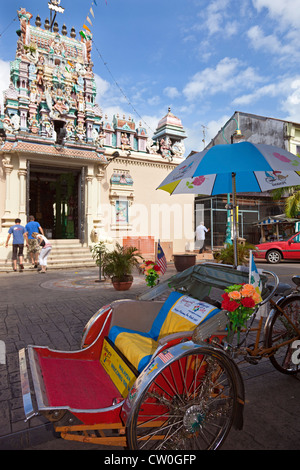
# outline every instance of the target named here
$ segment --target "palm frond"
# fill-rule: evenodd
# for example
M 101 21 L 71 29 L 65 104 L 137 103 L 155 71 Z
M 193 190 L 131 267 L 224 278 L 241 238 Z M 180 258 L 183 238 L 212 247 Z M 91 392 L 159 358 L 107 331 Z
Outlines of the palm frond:
M 292 218 L 297 217 L 297 216 L 300 211 L 300 191 L 296 191 L 295 193 L 287 198 L 285 204 L 285 213 L 287 217 Z

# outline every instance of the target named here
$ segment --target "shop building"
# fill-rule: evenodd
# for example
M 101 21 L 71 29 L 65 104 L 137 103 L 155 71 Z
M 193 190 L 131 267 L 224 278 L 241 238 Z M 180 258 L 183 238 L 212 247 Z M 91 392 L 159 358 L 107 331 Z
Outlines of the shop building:
M 300 154 L 300 123 L 296 123 L 242 112 L 235 112 L 211 141 L 206 148 L 214 146 L 234 143 L 242 140 L 246 140 L 253 143 L 263 143 L 283 148 L 295 154 Z M 261 236 L 260 229 L 257 222 L 263 219 L 284 213 L 284 199 L 275 201 L 269 192 L 262 193 L 238 193 L 237 196 L 239 237 L 252 244 L 259 243 Z M 195 226 L 201 219 L 210 230 L 206 245 L 213 249 L 222 246 L 226 238 L 226 231 L 231 215 L 225 206 L 229 203 L 228 194 L 209 197 L 200 195 L 195 198 Z M 276 187 L 276 181 L 274 177 L 274 190 Z

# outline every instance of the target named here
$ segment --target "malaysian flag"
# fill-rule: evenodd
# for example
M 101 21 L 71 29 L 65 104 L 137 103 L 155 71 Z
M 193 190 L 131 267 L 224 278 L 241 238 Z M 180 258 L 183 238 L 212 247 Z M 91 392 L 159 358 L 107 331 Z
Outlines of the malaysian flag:
M 167 351 L 165 352 L 160 353 L 157 357 L 158 357 L 163 361 L 161 362 L 166 363 L 168 362 L 174 357 L 170 352 Z
M 160 242 L 158 242 L 157 255 L 157 264 L 159 267 L 162 274 L 163 274 L 166 272 L 167 268 L 167 263 L 165 255 L 161 247 Z

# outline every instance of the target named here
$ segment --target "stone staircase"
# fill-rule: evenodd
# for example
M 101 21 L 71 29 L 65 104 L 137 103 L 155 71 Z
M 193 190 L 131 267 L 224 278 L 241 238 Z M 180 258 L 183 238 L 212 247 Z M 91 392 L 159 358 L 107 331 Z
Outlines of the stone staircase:
M 65 239 L 63 240 L 51 240 L 52 250 L 48 258 L 48 269 L 82 268 L 96 267 L 96 264 L 87 245 L 82 245 L 78 239 Z M 11 271 L 12 267 L 12 263 L 11 259 L 5 260 L 0 260 L 0 272 L 4 272 Z M 24 262 L 25 271 L 29 269 L 31 265 L 30 260 L 26 260 L 27 250 L 25 247 L 24 252 L 25 257 Z

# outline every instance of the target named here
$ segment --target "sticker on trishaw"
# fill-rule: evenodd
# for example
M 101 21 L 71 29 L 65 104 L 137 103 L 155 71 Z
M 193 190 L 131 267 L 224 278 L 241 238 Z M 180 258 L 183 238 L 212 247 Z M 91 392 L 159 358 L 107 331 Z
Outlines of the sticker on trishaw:
M 105 338 L 104 341 L 100 359 L 100 362 L 107 373 L 123 397 L 127 397 L 128 393 L 136 379 L 136 376 L 133 372 Z
M 188 320 L 194 324 L 197 325 L 203 321 L 210 313 L 216 310 L 216 308 L 208 303 L 197 300 L 192 298 L 188 296 L 182 296 L 173 306 L 171 310 L 178 315 Z
M 166 352 L 162 352 L 156 357 L 160 358 L 160 360 L 164 363 L 168 363 L 174 356 L 168 351 L 164 351 Z

